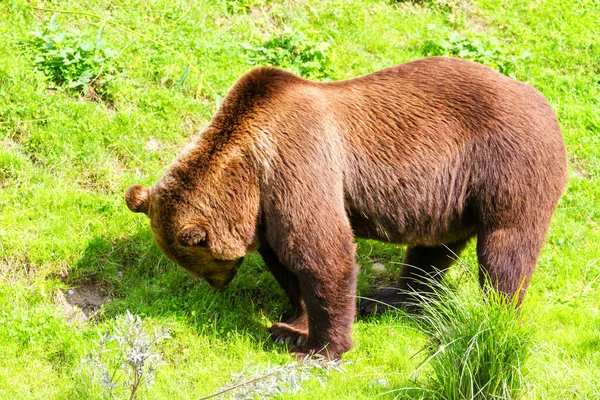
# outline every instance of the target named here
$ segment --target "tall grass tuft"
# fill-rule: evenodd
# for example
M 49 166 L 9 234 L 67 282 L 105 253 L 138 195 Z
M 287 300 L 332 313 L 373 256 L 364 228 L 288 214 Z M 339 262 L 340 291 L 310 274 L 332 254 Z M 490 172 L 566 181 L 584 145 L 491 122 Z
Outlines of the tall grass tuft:
M 423 350 L 428 356 L 417 371 L 427 366 L 431 372 L 424 391 L 430 396 L 449 400 L 458 399 L 511 399 L 516 397 L 524 384 L 524 379 L 521 368 L 529 352 L 531 341 L 531 334 L 523 325 L 523 312 L 517 308 L 516 298 L 512 300 L 493 290 L 486 283 L 486 295 L 482 295 L 481 290 L 455 289 L 447 283 L 431 283 L 435 290 L 435 295 L 415 294 L 422 310 L 415 318 L 419 329 L 430 338 Z

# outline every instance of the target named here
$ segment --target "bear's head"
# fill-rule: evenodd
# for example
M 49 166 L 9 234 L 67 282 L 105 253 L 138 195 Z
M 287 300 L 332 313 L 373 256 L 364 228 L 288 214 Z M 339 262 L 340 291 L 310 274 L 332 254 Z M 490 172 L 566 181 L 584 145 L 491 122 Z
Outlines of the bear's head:
M 223 219 L 224 212 L 218 209 L 214 209 L 194 198 L 187 193 L 169 189 L 168 185 L 159 183 L 150 188 L 139 185 L 132 185 L 126 190 L 125 199 L 130 210 L 146 214 L 150 218 L 152 233 L 159 248 L 168 258 L 188 271 L 194 276 L 205 279 L 214 289 L 221 290 L 234 278 L 241 263 L 250 246 L 239 234 L 244 229 L 237 229 L 232 233 L 228 228 L 232 223 Z

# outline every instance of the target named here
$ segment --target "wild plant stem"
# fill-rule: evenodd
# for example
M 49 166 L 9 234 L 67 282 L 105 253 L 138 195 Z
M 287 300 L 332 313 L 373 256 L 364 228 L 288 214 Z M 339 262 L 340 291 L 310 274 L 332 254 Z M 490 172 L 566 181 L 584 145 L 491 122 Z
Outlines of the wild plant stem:
M 141 376 L 138 380 L 138 376 L 137 373 L 134 379 L 134 382 L 129 400 L 133 400 L 135 398 L 136 394 L 141 382 Z
M 203 400 L 213 398 L 219 396 L 224 393 L 234 390 L 240 387 L 246 386 L 265 379 L 279 373 L 283 371 L 281 370 L 275 371 L 245 382 L 240 383 L 229 388 L 224 389 L 217 392 L 208 396 L 203 397 L 198 400 Z M 301 364 L 298 364 L 284 368 L 285 369 L 290 369 L 295 368 Z

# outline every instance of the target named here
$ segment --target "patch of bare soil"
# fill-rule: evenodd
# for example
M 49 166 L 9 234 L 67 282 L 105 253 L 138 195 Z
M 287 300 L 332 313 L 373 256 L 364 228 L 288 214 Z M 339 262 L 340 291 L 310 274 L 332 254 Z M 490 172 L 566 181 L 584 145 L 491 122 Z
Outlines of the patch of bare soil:
M 70 289 L 65 292 L 59 290 L 54 299 L 55 303 L 61 307 L 67 319 L 72 320 L 78 323 L 86 323 L 102 305 L 110 301 L 111 297 L 105 289 L 92 283 L 86 283 L 74 288 Z

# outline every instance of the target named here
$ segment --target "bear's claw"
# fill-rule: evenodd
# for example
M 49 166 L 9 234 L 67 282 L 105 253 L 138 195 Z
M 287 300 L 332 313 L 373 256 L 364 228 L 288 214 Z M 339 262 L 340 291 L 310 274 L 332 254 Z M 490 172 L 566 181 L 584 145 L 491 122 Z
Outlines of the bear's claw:
M 275 343 L 283 342 L 287 345 L 294 345 L 298 346 L 305 340 L 307 335 L 307 331 L 293 326 L 285 323 L 277 323 L 273 324 L 269 330 L 271 336 L 274 340 Z

